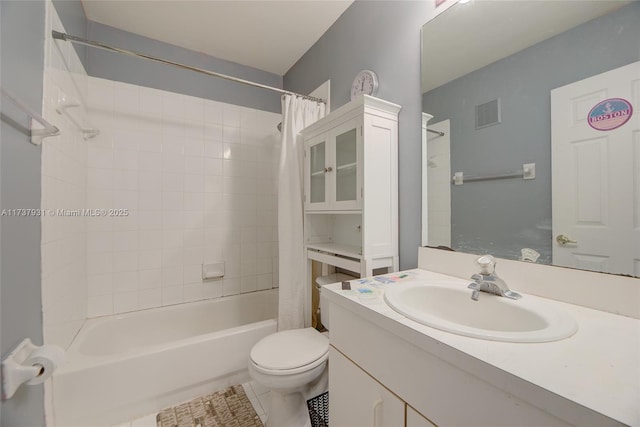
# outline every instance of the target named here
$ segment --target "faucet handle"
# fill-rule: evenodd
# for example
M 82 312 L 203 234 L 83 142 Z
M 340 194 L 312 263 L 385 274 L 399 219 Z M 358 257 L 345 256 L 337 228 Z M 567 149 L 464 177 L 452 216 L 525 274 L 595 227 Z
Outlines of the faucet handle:
M 476 262 L 480 267 L 480 273 L 483 275 L 492 275 L 495 270 L 495 266 L 496 262 L 494 257 L 491 255 L 485 255 L 478 258 Z

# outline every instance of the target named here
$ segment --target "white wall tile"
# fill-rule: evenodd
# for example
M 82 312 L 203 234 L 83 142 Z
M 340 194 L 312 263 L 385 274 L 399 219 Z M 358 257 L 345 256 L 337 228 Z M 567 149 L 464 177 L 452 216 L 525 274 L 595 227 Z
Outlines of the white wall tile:
M 158 210 L 142 210 L 138 212 L 138 226 L 139 230 L 162 230 L 162 211 Z
M 113 252 L 113 272 L 123 272 L 138 271 L 139 266 L 138 263 L 138 251 L 130 251 L 126 252 Z
M 140 270 L 157 269 L 161 268 L 162 251 L 157 249 L 155 250 L 141 250 L 139 253 L 139 266 Z
M 114 313 L 121 313 L 135 311 L 139 309 L 138 302 L 138 292 L 127 292 L 123 293 L 115 293 L 113 297 L 113 303 Z
M 93 296 L 88 297 L 88 302 L 87 313 L 88 317 L 97 317 L 102 316 L 109 315 L 113 314 L 113 294 L 107 294 L 109 295 Z
M 124 150 L 118 149 L 113 152 L 113 169 L 133 170 L 138 171 L 138 152 L 130 150 Z
M 162 175 L 161 171 L 140 171 L 138 175 L 138 191 L 162 191 Z
M 138 289 L 138 271 L 128 271 L 126 272 L 118 272 L 113 274 L 113 288 L 114 294 L 117 293 L 137 291 Z
M 162 305 L 162 292 L 161 288 L 157 288 L 153 289 L 144 289 L 139 291 L 138 303 L 140 309 L 145 309 L 159 307 Z
M 204 142 L 204 156 L 212 158 L 222 158 L 224 151 L 224 146 L 222 142 L 218 142 L 222 139 L 218 140 L 212 140 L 214 141 L 206 140 Z
M 138 271 L 138 286 L 140 290 L 145 289 L 160 288 L 162 283 L 162 271 L 158 268 L 159 269 L 143 270 Z
M 162 191 L 141 191 L 137 194 L 139 194 L 138 206 L 140 211 L 162 211 Z M 140 221 L 144 221 L 143 217 Z
M 141 171 L 162 171 L 162 152 L 142 152 L 142 151 L 138 153 L 138 169 Z
M 206 101 L 204 108 L 204 119 L 206 123 L 221 124 L 223 123 L 223 116 L 224 104 L 213 101 Z
M 183 285 L 178 286 L 162 287 L 162 305 L 169 305 L 176 304 L 184 302 L 183 291 Z
M 103 138 L 85 154 L 87 202 L 92 208 L 120 208 L 130 210 L 126 217 L 88 218 L 86 241 L 88 284 L 85 295 L 89 316 L 117 313 L 270 288 L 276 277 L 273 238 L 277 234 L 274 203 L 278 150 L 278 143 L 269 136 L 277 134 L 273 128 L 280 120 L 279 115 L 153 89 L 93 78 L 89 78 L 89 104 L 96 121 L 106 126 Z M 225 262 L 227 273 L 224 280 L 202 283 L 201 272 L 203 262 Z M 59 204 L 68 192 L 68 186 L 55 179 L 47 184 L 49 197 Z M 47 163 L 47 170 L 65 170 L 70 168 L 54 151 L 46 153 L 60 168 Z M 58 252 L 52 244 L 49 258 L 43 254 L 43 263 L 55 265 Z M 55 227 L 47 230 L 46 239 L 55 241 L 60 232 Z

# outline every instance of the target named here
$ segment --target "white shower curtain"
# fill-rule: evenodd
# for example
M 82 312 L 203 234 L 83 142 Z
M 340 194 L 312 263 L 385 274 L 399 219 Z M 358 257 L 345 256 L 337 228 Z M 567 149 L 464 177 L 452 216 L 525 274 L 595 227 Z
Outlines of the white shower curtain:
M 304 253 L 303 220 L 303 154 L 304 150 L 302 138 L 298 135 L 300 131 L 325 115 L 325 104 L 285 94 L 282 98 L 282 136 L 279 172 L 278 199 L 279 276 L 279 303 L 278 330 L 284 330 L 304 327 L 304 287 L 308 285 L 305 275 L 306 258 Z

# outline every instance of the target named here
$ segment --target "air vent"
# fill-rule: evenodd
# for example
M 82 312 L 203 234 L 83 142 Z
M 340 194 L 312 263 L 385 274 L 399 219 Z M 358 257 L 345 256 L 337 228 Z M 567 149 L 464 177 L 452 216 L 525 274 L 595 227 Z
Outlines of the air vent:
M 501 123 L 500 100 L 499 98 L 476 106 L 475 109 L 475 113 L 476 129 L 480 129 L 489 126 Z

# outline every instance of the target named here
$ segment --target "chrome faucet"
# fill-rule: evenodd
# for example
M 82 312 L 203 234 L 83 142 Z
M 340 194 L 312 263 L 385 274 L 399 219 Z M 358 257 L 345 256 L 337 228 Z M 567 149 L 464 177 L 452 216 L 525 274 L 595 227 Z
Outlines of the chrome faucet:
M 475 281 L 467 286 L 468 288 L 473 290 L 471 297 L 474 301 L 478 300 L 480 291 L 516 300 L 523 297 L 519 294 L 510 290 L 507 285 L 495 272 L 495 266 L 496 262 L 493 256 L 489 255 L 485 255 L 475 260 L 480 267 L 480 273 L 472 275 L 471 278 Z

